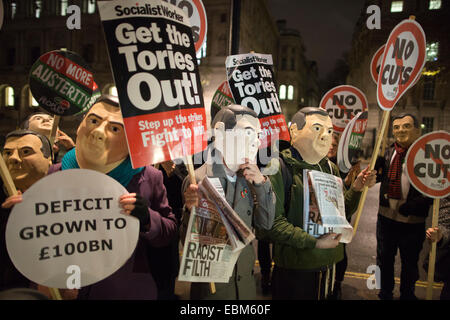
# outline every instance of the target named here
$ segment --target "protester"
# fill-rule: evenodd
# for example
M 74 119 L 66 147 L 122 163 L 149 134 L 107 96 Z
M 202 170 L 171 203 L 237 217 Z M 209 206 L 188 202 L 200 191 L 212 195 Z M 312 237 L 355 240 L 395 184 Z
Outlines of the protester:
M 153 248 L 153 251 L 158 251 L 158 254 L 168 261 L 173 261 L 170 265 L 170 269 L 167 269 L 169 266 L 163 264 L 154 266 L 153 273 L 157 273 L 159 275 L 154 279 L 159 288 L 165 288 L 158 291 L 159 293 L 158 300 L 174 300 L 178 298 L 174 293 L 175 291 L 175 284 L 179 269 L 180 264 L 179 257 L 179 234 L 178 231 L 169 246 L 160 248 Z M 163 175 L 163 182 L 167 192 L 168 202 L 177 221 L 177 226 L 179 226 L 181 222 L 183 204 L 181 190 L 183 181 L 187 174 L 185 166 L 181 164 L 177 165 L 173 161 L 169 160 L 158 165 L 159 169 Z
M 209 152 L 207 162 L 195 171 L 195 178 L 198 183 L 206 176 L 219 178 L 228 202 L 248 227 L 252 226 L 262 229 L 271 229 L 275 210 L 275 198 L 270 181 L 267 177 L 263 176 L 255 162 L 259 144 L 258 135 L 261 131 L 257 114 L 249 108 L 237 105 L 230 105 L 221 109 L 214 118 L 212 124 L 214 131 L 214 147 Z M 256 286 L 253 269 L 255 261 L 254 248 L 249 244 L 241 251 L 229 283 L 215 283 L 216 293 L 212 294 L 208 283 L 191 283 L 190 299 L 256 299 Z M 185 237 L 191 208 L 198 205 L 199 197 L 198 186 L 190 183 L 188 177 L 183 184 L 183 191 L 185 203 L 185 207 L 181 229 L 182 241 Z M 248 144 L 243 146 L 245 150 L 235 147 L 236 140 L 232 137 L 238 137 L 241 141 L 247 137 Z M 250 158 L 242 159 L 245 154 Z M 252 195 L 257 199 L 255 204 Z M 249 148 L 252 152 L 246 153 Z
M 76 147 L 68 152 L 59 164 L 53 165 L 49 170 L 49 174 L 57 171 L 78 168 L 95 170 L 106 174 L 122 184 L 130 193 L 120 197 L 120 204 L 124 214 L 131 215 L 139 219 L 140 225 L 140 232 L 137 246 L 131 258 L 117 271 L 106 279 L 81 289 L 78 295 L 78 299 L 157 299 L 157 291 L 165 289 L 156 286 L 152 275 L 153 269 L 160 265 L 166 265 L 169 269 L 172 262 L 162 258 L 151 249 L 158 247 L 168 246 L 175 236 L 177 231 L 176 220 L 168 203 L 161 173 L 151 166 L 136 169 L 132 169 L 125 136 L 122 117 L 117 98 L 105 95 L 100 97 L 86 114 L 77 131 Z
M 324 290 L 331 288 L 333 265 L 343 259 L 343 246 L 339 243 L 341 235 L 334 233 L 329 233 L 317 238 L 313 237 L 303 230 L 303 169 L 310 169 L 333 174 L 339 176 L 338 168 L 333 164 L 329 164 L 326 156 L 330 148 L 333 129 L 331 120 L 326 111 L 318 108 L 306 107 L 297 112 L 293 117 L 290 128 L 291 138 L 291 147 L 281 152 L 279 160 L 275 160 L 273 164 L 277 172 L 270 177 L 276 196 L 276 215 L 272 229 L 268 233 L 259 231 L 260 235 L 270 238 L 273 244 L 273 257 L 275 264 L 272 279 L 272 291 L 273 299 L 299 299 L 314 300 L 326 298 L 330 290 Z M 347 220 L 356 209 L 362 190 L 365 186 L 373 186 L 375 182 L 375 172 L 365 169 L 358 176 L 349 190 L 345 192 L 345 204 Z
M 50 139 L 51 130 L 53 126 L 54 118 L 53 116 L 47 113 L 43 112 L 37 112 L 29 115 L 23 123 L 22 126 L 23 129 L 35 131 L 45 136 Z M 53 151 L 54 155 L 53 159 L 53 163 L 56 163 L 59 159 L 58 154 L 59 156 L 60 146 L 61 146 L 67 151 L 71 150 L 76 145 L 73 141 L 69 136 L 59 129 L 57 129 L 53 147 Z
M 438 227 L 434 228 L 427 228 L 426 235 L 427 239 L 433 242 L 437 242 L 437 247 L 435 267 L 435 279 L 444 283 L 439 300 L 450 300 L 450 196 L 449 196 L 440 200 L 440 205 Z
M 330 294 L 330 299 L 336 300 L 340 300 L 342 296 L 342 284 L 348 264 L 348 258 L 346 250 L 346 245 L 344 242 L 343 246 L 344 252 L 344 258 L 336 264 L 335 277 L 335 281 L 333 291 L 331 295 Z M 346 173 L 339 170 L 340 175 L 343 180 L 345 187 L 350 187 L 354 180 L 360 172 L 360 161 L 350 168 L 350 170 Z M 329 150 L 327 156 L 330 161 L 336 165 L 337 165 L 337 155 L 340 137 L 339 133 L 332 133 L 332 142 Z
M 432 200 L 424 196 L 410 184 L 404 171 L 406 167 L 405 162 L 407 150 L 420 135 L 420 130 L 417 119 L 412 114 L 401 114 L 393 118 L 392 130 L 395 141 L 386 151 L 385 155 L 377 159 L 376 169 L 379 173 L 377 181 L 381 181 L 379 201 L 379 208 L 377 224 L 377 264 L 380 268 L 381 274 L 381 289 L 378 295 L 381 300 L 392 300 L 394 285 L 394 264 L 397 251 L 399 248 L 401 260 L 400 299 L 409 300 L 415 300 L 415 283 L 418 279 L 418 261 L 425 237 L 425 222 Z
M 22 275 L 14 266 L 7 252 L 5 235 L 7 222 L 14 202 L 21 197 L 21 193 L 25 192 L 33 184 L 46 175 L 51 164 L 52 152 L 49 141 L 45 136 L 41 135 L 36 132 L 27 130 L 18 130 L 7 134 L 3 148 L 2 155 L 14 183 L 20 194 L 16 196 L 7 197 L 2 188 L 0 190 L 0 202 L 2 205 L 0 212 L 0 291 L 13 288 L 28 288 L 31 282 Z

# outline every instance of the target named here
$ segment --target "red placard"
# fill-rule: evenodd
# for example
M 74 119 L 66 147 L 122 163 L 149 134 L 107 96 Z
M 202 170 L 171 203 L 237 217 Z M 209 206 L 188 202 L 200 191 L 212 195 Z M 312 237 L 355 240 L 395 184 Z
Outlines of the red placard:
M 425 63 L 425 57 L 426 43 L 425 34 L 421 26 L 416 21 L 409 19 L 401 22 L 393 29 L 386 44 L 377 83 L 377 98 L 379 106 L 384 110 L 388 111 L 393 109 L 396 103 L 406 91 L 414 84 L 417 77 L 420 77 L 421 71 Z
M 377 81 L 381 64 L 385 45 L 383 45 L 377 50 L 372 58 L 370 65 L 370 73 L 373 81 L 377 84 Z
M 415 188 L 425 195 L 434 198 L 446 198 L 450 193 L 450 134 L 445 131 L 436 131 L 427 134 L 418 139 L 409 149 L 406 158 L 406 171 L 410 182 Z
M 334 130 L 338 132 L 343 132 L 346 126 L 349 122 L 359 112 L 367 111 L 368 104 L 367 99 L 363 92 L 354 86 L 342 85 L 329 90 L 323 97 L 319 104 L 319 107 L 326 110 L 332 120 Z

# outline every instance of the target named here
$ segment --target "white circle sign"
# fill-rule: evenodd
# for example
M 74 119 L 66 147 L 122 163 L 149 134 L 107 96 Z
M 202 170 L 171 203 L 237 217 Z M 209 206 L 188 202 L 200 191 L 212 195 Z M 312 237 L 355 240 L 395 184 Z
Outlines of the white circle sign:
M 72 169 L 54 173 L 38 181 L 23 194 L 23 202 L 14 206 L 7 223 L 6 234 L 7 250 L 16 268 L 26 277 L 32 281 L 45 286 L 55 288 L 67 288 L 67 281 L 70 275 L 67 270 L 75 266 L 79 267 L 81 287 L 95 283 L 109 276 L 120 268 L 131 256 L 137 244 L 139 232 L 139 222 L 137 218 L 120 214 L 119 197 L 128 192 L 124 187 L 111 177 L 95 171 L 82 169 Z
M 445 131 L 434 131 L 423 136 L 414 142 L 410 147 L 406 156 L 406 170 L 409 180 L 414 187 L 422 193 L 431 198 L 444 198 L 450 195 L 450 134 Z

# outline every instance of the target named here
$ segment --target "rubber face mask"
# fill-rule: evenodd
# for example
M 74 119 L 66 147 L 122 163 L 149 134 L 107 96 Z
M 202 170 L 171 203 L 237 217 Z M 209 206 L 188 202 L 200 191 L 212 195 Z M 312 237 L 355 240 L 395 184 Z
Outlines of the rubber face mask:
M 31 116 L 29 120 L 28 121 L 28 129 L 39 133 L 43 135 L 49 136 L 50 135 L 53 124 L 54 119 L 53 116 L 46 114 L 36 114 L 32 116 Z
M 306 115 L 306 124 L 301 130 L 297 130 L 297 126 L 295 123 L 291 125 L 290 129 L 291 137 L 291 143 L 295 149 L 299 152 L 304 161 L 310 164 L 316 164 L 328 154 L 332 141 L 333 127 L 332 122 L 329 116 L 317 114 Z
M 16 186 L 19 190 L 24 191 L 37 181 L 46 175 L 51 163 L 51 158 L 45 158 L 41 150 L 42 144 L 41 140 L 36 136 L 32 134 L 28 134 L 20 137 L 10 137 L 6 142 L 2 154 L 12 178 Z
M 215 127 L 215 147 L 222 154 L 225 164 L 231 171 L 236 172 L 239 170 L 239 166 L 245 163 L 247 158 L 249 162 L 255 162 L 260 144 L 259 136 L 261 132 L 261 127 L 258 119 L 249 115 L 236 115 L 237 124 L 232 130 L 224 130 L 224 122 L 218 122 Z
M 414 126 L 414 122 L 413 118 L 409 116 L 404 117 L 399 119 L 395 119 L 392 126 L 393 134 L 396 142 L 405 148 L 409 147 L 420 135 L 420 130 Z
M 76 150 L 76 154 L 80 167 L 97 170 L 104 172 L 108 172 L 123 161 L 128 155 L 128 149 L 124 129 L 122 116 L 119 108 L 100 102 L 93 106 L 83 120 L 77 131 Z

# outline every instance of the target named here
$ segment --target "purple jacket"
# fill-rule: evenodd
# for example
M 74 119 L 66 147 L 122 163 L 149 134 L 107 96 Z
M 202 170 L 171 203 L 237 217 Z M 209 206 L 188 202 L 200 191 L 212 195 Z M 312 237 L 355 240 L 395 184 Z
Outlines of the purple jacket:
M 91 300 L 102 299 L 157 299 L 157 288 L 152 276 L 152 268 L 166 264 L 168 270 L 171 261 L 166 259 L 160 259 L 155 248 L 163 247 L 168 245 L 176 235 L 177 231 L 177 226 L 176 219 L 168 203 L 166 190 L 163 184 L 163 178 L 162 173 L 151 166 L 146 166 L 144 170 L 134 176 L 126 188 L 131 193 L 137 193 L 147 200 L 150 219 L 148 231 L 140 233 L 137 246 L 133 254 L 127 262 L 122 267 L 109 277 L 99 282 L 81 289 L 78 298 Z M 61 164 L 55 164 L 50 167 L 48 174 L 50 174 L 61 169 Z

